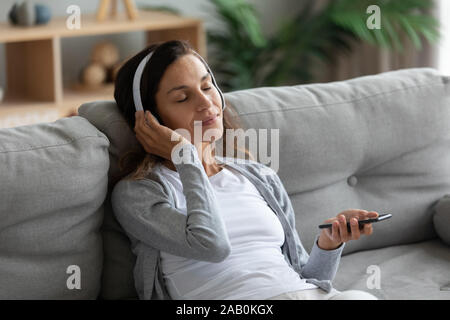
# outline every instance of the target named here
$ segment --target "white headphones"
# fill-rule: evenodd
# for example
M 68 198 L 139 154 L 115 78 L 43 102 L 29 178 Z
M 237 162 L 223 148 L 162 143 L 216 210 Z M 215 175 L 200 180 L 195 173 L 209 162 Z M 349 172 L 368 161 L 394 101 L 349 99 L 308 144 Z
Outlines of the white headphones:
M 141 99 L 140 86 L 143 70 L 153 54 L 153 51 L 147 55 L 140 63 L 137 68 L 133 80 L 133 94 L 134 104 L 137 111 L 143 110 L 142 100 Z M 224 97 L 216 82 L 213 74 L 208 65 L 200 55 L 194 51 L 194 52 L 204 64 L 206 67 L 208 72 L 211 76 L 213 84 L 219 92 L 221 98 L 222 104 L 222 111 L 226 108 Z

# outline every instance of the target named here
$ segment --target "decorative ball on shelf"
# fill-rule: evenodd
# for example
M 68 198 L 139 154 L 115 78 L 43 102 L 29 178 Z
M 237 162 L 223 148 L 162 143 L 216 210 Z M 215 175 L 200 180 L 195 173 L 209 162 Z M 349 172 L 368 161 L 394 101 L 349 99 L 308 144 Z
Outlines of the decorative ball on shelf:
M 81 79 L 84 84 L 91 87 L 96 87 L 101 85 L 105 80 L 107 75 L 105 69 L 101 64 L 97 63 L 90 63 L 89 65 L 85 67 L 82 71 L 82 75 Z
M 103 42 L 96 44 L 92 52 L 91 61 L 98 63 L 102 65 L 106 68 L 110 68 L 114 66 L 119 60 L 119 51 L 117 47 L 113 43 L 109 42 Z
M 32 3 L 32 1 L 25 1 L 19 4 L 17 3 L 14 4 L 9 13 L 9 19 L 10 23 L 14 25 L 25 26 L 29 26 L 45 24 L 49 22 L 51 18 L 51 11 L 49 7 L 45 5 Z
M 9 20 L 11 24 L 16 25 L 18 24 L 17 9 L 17 4 L 15 3 L 10 10 L 8 16 Z
M 45 5 L 40 4 L 36 4 L 35 6 L 36 16 L 36 24 L 40 25 L 41 24 L 47 24 L 51 19 L 51 11 L 49 7 Z

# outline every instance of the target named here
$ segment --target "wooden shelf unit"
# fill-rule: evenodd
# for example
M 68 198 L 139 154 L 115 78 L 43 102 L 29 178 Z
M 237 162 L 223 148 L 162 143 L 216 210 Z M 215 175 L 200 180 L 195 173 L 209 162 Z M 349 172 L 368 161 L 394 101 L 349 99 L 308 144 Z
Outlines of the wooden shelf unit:
M 81 104 L 89 101 L 113 99 L 113 84 L 108 84 L 96 90 L 79 90 L 63 87 L 61 47 L 61 38 L 113 34 L 143 31 L 146 35 L 146 44 L 177 39 L 181 39 L 189 41 L 196 51 L 207 59 L 206 36 L 203 26 L 203 21 L 199 19 L 179 16 L 171 13 L 156 11 L 140 11 L 137 20 L 129 20 L 125 13 L 101 22 L 97 22 L 95 14 L 81 16 L 81 28 L 72 30 L 66 27 L 66 17 L 55 17 L 46 26 L 22 27 L 12 26 L 7 23 L 0 23 L 0 42 L 5 44 L 6 86 L 3 100 L 0 104 L 0 128 L 11 127 L 19 125 L 53 121 L 70 114 L 75 114 Z

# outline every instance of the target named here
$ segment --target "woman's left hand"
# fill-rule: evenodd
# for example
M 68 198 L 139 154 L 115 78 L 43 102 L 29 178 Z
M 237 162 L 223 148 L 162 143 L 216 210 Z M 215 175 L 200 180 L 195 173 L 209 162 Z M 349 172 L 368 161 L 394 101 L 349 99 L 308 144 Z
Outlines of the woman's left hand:
M 361 235 L 371 235 L 373 232 L 372 223 L 366 224 L 360 229 L 358 224 L 358 220 L 363 220 L 378 217 L 378 213 L 374 211 L 369 211 L 357 209 L 349 209 L 340 213 L 335 217 L 328 219 L 323 223 L 331 223 L 333 228 L 326 228 L 322 230 L 318 242 L 319 249 L 328 250 L 333 250 L 339 247 L 344 242 L 351 240 L 355 240 L 359 239 Z M 347 222 L 350 221 L 351 232 L 348 232 L 347 227 Z

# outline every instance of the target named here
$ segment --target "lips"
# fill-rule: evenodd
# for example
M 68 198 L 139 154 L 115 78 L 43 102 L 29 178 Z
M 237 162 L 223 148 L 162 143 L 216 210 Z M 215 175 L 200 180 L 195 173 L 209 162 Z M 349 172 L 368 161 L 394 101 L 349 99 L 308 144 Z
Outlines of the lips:
M 209 117 L 204 120 L 202 120 L 202 125 L 209 125 L 215 122 L 218 116 L 219 115 L 215 115 L 210 117 Z
M 213 116 L 207 118 L 201 121 L 203 122 L 203 123 L 213 119 L 217 117 L 217 115 L 213 115 Z

